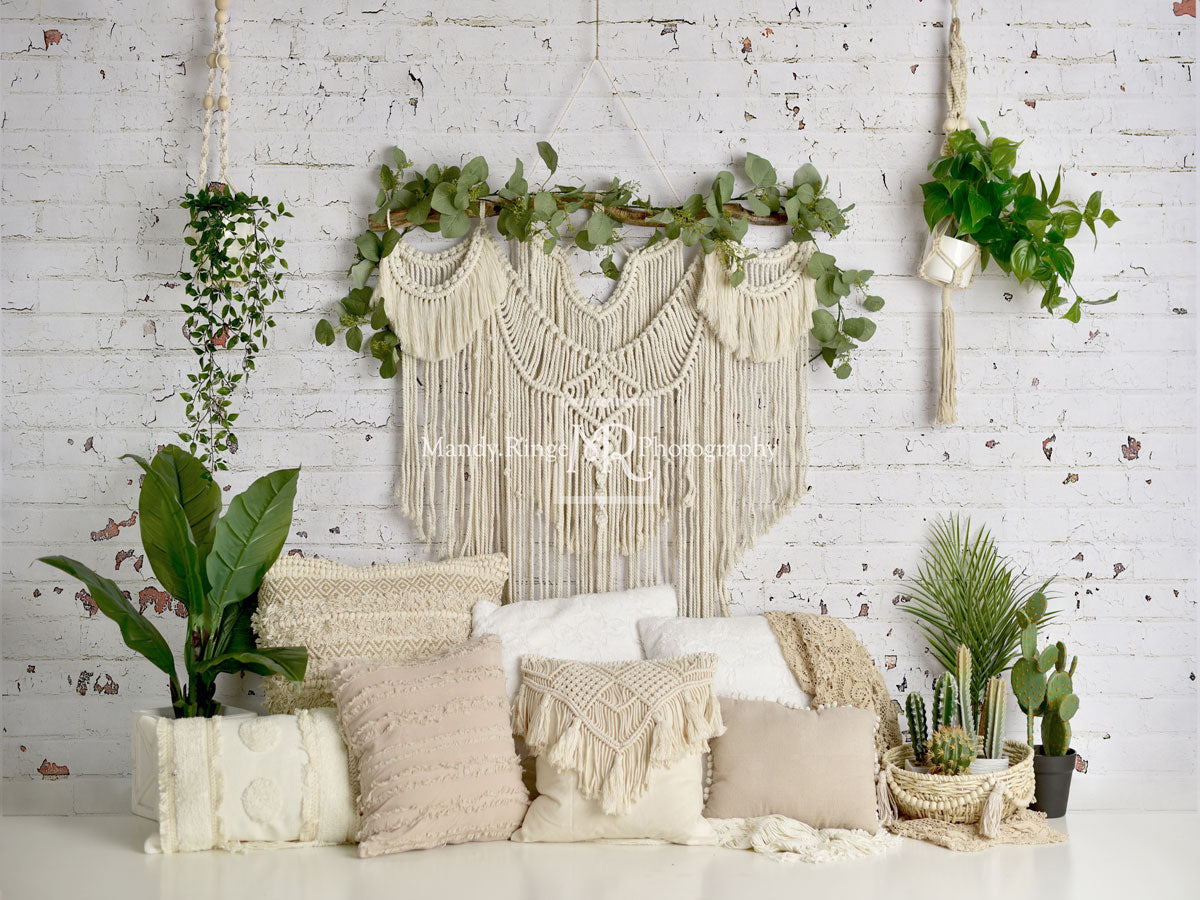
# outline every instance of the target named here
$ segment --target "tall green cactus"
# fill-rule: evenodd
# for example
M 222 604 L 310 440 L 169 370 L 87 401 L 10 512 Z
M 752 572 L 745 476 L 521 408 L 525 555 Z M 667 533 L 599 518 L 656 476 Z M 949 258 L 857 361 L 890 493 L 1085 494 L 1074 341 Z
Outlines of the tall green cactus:
M 957 695 L 956 684 L 952 675 L 948 672 L 941 674 L 935 683 L 931 729 L 935 732 L 941 727 L 955 725 L 957 716 Z
M 1034 742 L 1034 719 L 1044 714 L 1047 685 L 1046 674 L 1054 664 L 1057 652 L 1052 646 L 1039 653 L 1037 649 L 1038 626 L 1045 614 L 1047 605 L 1045 596 L 1039 592 L 1031 597 L 1017 615 L 1018 621 L 1021 626 L 1021 658 L 1016 661 L 1011 674 L 1011 684 L 1020 707 L 1027 717 L 1027 741 L 1031 746 Z
M 1043 754 L 1047 756 L 1065 756 L 1069 749 L 1072 734 L 1070 720 L 1079 709 L 1079 698 L 1073 691 L 1073 677 L 1079 657 L 1074 657 L 1068 670 L 1066 665 L 1067 649 L 1061 640 L 1056 646 L 1055 670 L 1046 683 L 1042 729 Z
M 986 685 L 983 711 L 980 722 L 981 737 L 984 756 L 991 759 L 1000 759 L 1003 755 L 1003 742 L 1006 705 L 1006 691 L 1003 679 L 997 676 L 989 679 Z
M 915 765 L 925 765 L 928 738 L 925 703 L 920 693 L 912 692 L 907 695 L 905 705 L 910 741 L 913 751 Z
M 959 721 L 962 727 L 969 736 L 975 736 L 977 732 L 976 712 L 974 708 L 973 695 L 971 688 L 972 662 L 970 650 L 966 645 L 960 645 L 957 650 L 956 661 L 956 674 L 958 689 Z

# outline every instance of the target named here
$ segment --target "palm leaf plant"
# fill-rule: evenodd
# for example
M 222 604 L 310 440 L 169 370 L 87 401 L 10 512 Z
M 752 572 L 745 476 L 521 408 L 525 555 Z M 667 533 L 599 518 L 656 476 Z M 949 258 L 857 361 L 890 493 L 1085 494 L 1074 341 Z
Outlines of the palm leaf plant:
M 953 515 L 935 523 L 915 576 L 905 584 L 910 598 L 904 609 L 915 616 L 935 658 L 950 672 L 956 672 L 958 647 L 965 644 L 973 662 L 970 679 L 971 705 L 977 713 L 986 682 L 1007 670 L 1018 656 L 1022 628 L 1017 614 L 1031 596 L 1044 593 L 1053 578 L 1038 586 L 999 552 L 987 527 L 972 528 L 971 521 Z
M 221 490 L 204 464 L 181 447 L 169 444 L 149 462 L 137 455 L 126 455 L 145 471 L 139 498 L 139 521 L 145 554 L 162 587 L 187 607 L 187 634 L 182 653 L 188 682 L 181 684 L 171 648 L 158 628 L 137 610 L 115 582 L 66 556 L 47 556 L 39 560 L 83 581 L 99 611 L 117 623 L 127 647 L 141 654 L 168 676 L 175 718 L 217 715 L 221 709 L 214 696 L 219 673 L 280 675 L 296 683 L 304 678 L 308 654 L 304 647 L 257 648 L 249 623 L 263 576 L 279 556 L 291 525 L 299 469 L 278 470 L 258 479 L 233 499 L 223 516 Z

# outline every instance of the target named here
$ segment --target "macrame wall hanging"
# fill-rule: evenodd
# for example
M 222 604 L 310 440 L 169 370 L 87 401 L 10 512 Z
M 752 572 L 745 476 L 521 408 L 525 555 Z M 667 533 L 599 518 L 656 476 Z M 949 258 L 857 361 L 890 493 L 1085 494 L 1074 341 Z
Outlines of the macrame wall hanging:
M 855 295 L 869 313 L 884 303 L 864 290 L 869 271 L 844 270 L 812 244 L 813 232 L 837 233 L 845 227 L 844 211 L 824 195 L 824 182 L 810 165 L 798 170 L 791 184 L 780 184 L 772 165 L 751 153 L 746 168 L 754 187 L 735 197 L 733 173 L 721 172 L 708 196 L 694 195 L 670 208 L 633 200 L 635 186 L 616 182 L 605 192 L 568 187 L 529 189 L 521 163 L 500 192 L 489 188 L 483 158 L 403 180 L 411 162 L 397 150 L 396 169 L 381 169 L 380 211 L 359 241 L 353 289 L 343 302 L 337 324 L 321 322 L 317 339 L 330 344 L 341 327 L 352 350 L 368 344 L 385 377 L 398 377 L 404 415 L 399 476 L 399 503 L 422 537 L 448 556 L 501 551 L 512 560 L 511 599 L 535 599 L 669 582 L 675 585 L 684 615 L 713 615 L 727 612 L 726 576 L 745 550 L 805 494 L 808 365 L 813 354 L 847 376 L 849 351 L 873 334 L 874 324 L 847 306 Z M 649 246 L 628 252 L 610 299 L 599 305 L 585 299 L 560 239 L 588 250 L 617 244 L 622 223 L 658 229 Z M 671 182 L 599 53 L 599 3 L 595 52 L 553 130 L 557 131 L 586 79 L 598 67 L 669 187 Z M 755 253 L 739 243 L 751 221 L 790 227 L 793 240 L 780 250 Z M 442 252 L 424 252 L 400 239 L 415 227 L 466 239 Z M 553 177 L 558 157 L 546 141 L 538 149 Z M 508 247 L 494 239 L 485 222 L 494 215 Z M 590 216 L 578 229 L 568 219 L 581 210 Z M 377 329 L 367 342 L 361 328 Z M 377 287 L 365 282 L 377 270 Z

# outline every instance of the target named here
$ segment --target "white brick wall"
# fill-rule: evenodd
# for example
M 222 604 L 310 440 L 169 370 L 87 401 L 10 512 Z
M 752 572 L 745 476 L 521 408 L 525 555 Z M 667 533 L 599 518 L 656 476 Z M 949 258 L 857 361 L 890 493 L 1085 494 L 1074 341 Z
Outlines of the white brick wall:
M 713 172 L 754 149 L 787 168 L 811 159 L 855 209 L 852 229 L 832 245 L 846 263 L 877 269 L 876 289 L 888 299 L 876 336 L 844 384 L 820 368 L 813 381 L 812 495 L 742 561 L 731 581 L 741 611 L 793 607 L 851 618 L 896 690 L 928 685 L 934 670 L 911 621 L 894 606 L 931 516 L 958 508 L 991 525 L 1006 550 L 1039 575 L 1060 573 L 1061 636 L 1081 655 L 1075 744 L 1089 765 L 1073 791 L 1076 806 L 1189 807 L 1196 805 L 1195 388 L 1195 19 L 1170 0 L 964 4 L 964 36 L 973 55 L 969 107 L 1002 134 L 1026 138 L 1021 162 L 1046 172 L 1063 163 L 1067 193 L 1081 198 L 1099 187 L 1123 219 L 1093 254 L 1081 240 L 1078 285 L 1088 297 L 1122 290 L 1121 300 L 1075 326 L 1039 314 L 1035 300 L 990 274 L 959 300 L 960 425 L 932 429 L 937 292 L 912 276 L 923 239 L 918 186 L 938 143 L 947 3 L 935 0 L 604 2 L 604 54 L 680 191 L 706 186 Z M 9 0 L 2 34 L 3 138 L 3 764 L 6 811 L 97 812 L 125 807 L 128 710 L 163 702 L 162 678 L 123 648 L 113 625 L 84 611 L 71 584 L 30 561 L 41 552 L 71 553 L 112 574 L 121 551 L 138 551 L 136 525 L 102 542 L 89 534 L 127 519 L 135 505 L 134 469 L 116 458 L 170 439 L 182 421 L 178 388 L 190 364 L 180 329 L 181 213 L 174 204 L 193 176 L 212 15 L 202 0 Z M 316 347 L 313 322 L 344 291 L 343 272 L 373 191 L 372 169 L 394 142 L 423 164 L 483 152 L 503 170 L 550 128 L 592 49 L 591 3 L 468 1 L 444 6 L 393 0 L 258 0 L 233 4 L 234 181 L 288 202 L 297 217 L 284 225 L 294 272 L 273 341 L 244 401 L 233 489 L 275 465 L 304 463 L 292 547 L 355 562 L 421 557 L 390 500 L 396 412 L 394 389 L 344 350 Z M 620 170 L 661 198 L 666 189 L 594 78 L 555 142 L 568 169 L 583 178 Z M 135 593 L 158 584 L 132 557 L 114 575 Z M 182 622 L 170 611 L 155 616 L 176 640 Z M 43 778 L 42 761 L 69 768 L 66 779 Z M 1130 436 L 1142 445 L 1133 461 L 1120 452 Z

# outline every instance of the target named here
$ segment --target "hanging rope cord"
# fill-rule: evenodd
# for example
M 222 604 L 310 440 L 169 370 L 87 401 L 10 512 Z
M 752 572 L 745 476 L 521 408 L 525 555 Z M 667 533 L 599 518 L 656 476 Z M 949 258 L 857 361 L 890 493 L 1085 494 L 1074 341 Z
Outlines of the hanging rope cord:
M 612 91 L 612 95 L 618 100 L 661 176 L 678 204 L 682 204 L 682 198 L 670 179 L 633 112 L 601 57 L 600 22 L 600 0 L 595 0 L 594 37 L 594 55 L 585 68 L 567 103 L 546 140 L 551 140 L 556 136 L 593 69 L 597 65 L 606 78 Z
M 943 124 L 944 140 L 942 151 L 944 156 L 950 152 L 949 137 L 956 131 L 970 127 L 965 112 L 966 99 L 967 53 L 961 34 L 961 24 L 958 12 L 958 0 L 951 0 L 952 18 L 949 35 L 948 74 L 946 89 L 947 114 Z M 941 358 L 938 407 L 935 421 L 941 425 L 957 422 L 957 380 L 955 323 L 952 299 L 954 289 L 952 277 L 951 283 L 943 286 L 941 293 Z M 938 252 L 954 271 L 955 263 L 943 255 L 939 247 Z
M 230 62 L 227 34 L 228 12 L 230 0 L 215 0 L 216 11 L 214 17 L 216 27 L 212 49 L 207 58 L 208 72 L 207 88 L 202 104 L 204 115 L 199 173 L 199 186 L 203 187 L 207 182 L 211 135 L 215 111 L 220 112 L 219 161 L 219 180 L 228 185 L 230 99 L 228 90 Z M 214 97 L 214 87 L 220 70 L 220 97 Z

